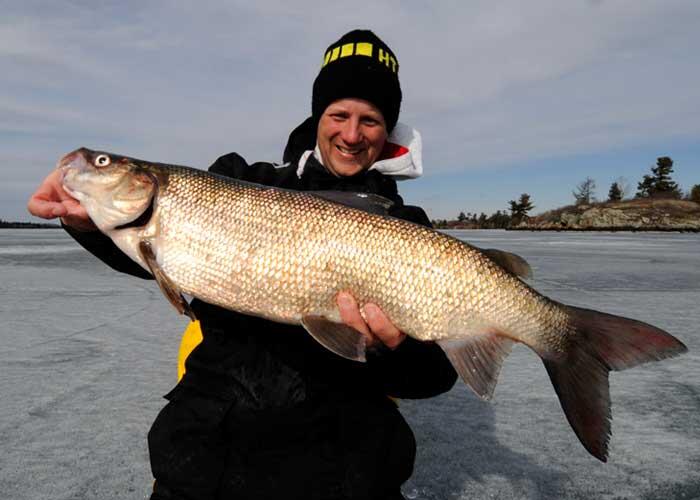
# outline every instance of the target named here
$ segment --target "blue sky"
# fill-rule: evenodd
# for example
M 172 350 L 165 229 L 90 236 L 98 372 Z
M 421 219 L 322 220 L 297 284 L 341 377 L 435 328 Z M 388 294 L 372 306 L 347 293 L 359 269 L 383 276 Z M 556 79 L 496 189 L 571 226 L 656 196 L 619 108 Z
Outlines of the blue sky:
M 397 54 L 404 97 L 401 120 L 422 131 L 425 177 L 399 185 L 407 202 L 422 205 L 432 218 L 453 218 L 461 211 L 493 213 L 524 192 L 531 194 L 537 212 L 571 203 L 574 186 L 588 176 L 596 180 L 598 197 L 605 197 L 610 183 L 622 176 L 632 191 L 659 155 L 673 157 L 676 180 L 685 190 L 700 182 L 700 29 L 700 2 L 693 0 L 471 1 L 299 2 L 65 1 L 0 0 L 0 219 L 33 220 L 25 208 L 27 198 L 61 155 L 81 145 L 150 160 L 206 167 L 221 154 L 236 150 L 249 160 L 279 161 L 289 131 L 309 114 L 311 86 L 325 48 L 346 31 L 358 27 L 373 29 Z

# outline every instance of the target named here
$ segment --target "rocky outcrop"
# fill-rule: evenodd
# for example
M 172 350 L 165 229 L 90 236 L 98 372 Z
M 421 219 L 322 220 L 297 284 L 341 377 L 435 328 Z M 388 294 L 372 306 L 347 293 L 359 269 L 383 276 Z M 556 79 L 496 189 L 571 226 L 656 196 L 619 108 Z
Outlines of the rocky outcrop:
M 589 231 L 593 230 L 672 231 L 700 231 L 700 204 L 689 201 L 676 200 L 636 199 L 627 201 L 573 206 L 566 207 L 541 214 L 522 223 L 513 229 L 536 230 L 572 230 Z

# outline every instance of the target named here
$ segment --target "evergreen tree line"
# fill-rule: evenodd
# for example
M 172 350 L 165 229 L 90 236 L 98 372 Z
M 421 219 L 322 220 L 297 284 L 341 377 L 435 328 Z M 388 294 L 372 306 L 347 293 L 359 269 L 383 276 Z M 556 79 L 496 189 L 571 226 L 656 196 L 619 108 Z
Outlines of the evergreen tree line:
M 657 158 L 656 165 L 651 167 L 651 174 L 646 174 L 638 184 L 634 198 L 669 199 L 684 199 L 700 203 L 700 184 L 695 185 L 684 195 L 677 183 L 670 178 L 673 171 L 673 160 L 669 157 L 665 156 Z M 578 184 L 572 193 L 577 205 L 594 203 L 598 201 L 595 196 L 596 182 L 588 176 L 584 181 Z M 611 184 L 605 201 L 612 202 L 621 201 L 627 197 L 629 188 L 622 177 Z
M 21 222 L 16 222 L 6 221 L 0 218 L 0 228 L 59 228 L 60 226 L 54 223 L 43 223 Z
M 452 228 L 457 227 L 479 229 L 502 229 L 514 226 L 529 218 L 529 213 L 534 207 L 529 194 L 523 192 L 517 201 L 513 200 L 508 202 L 510 214 L 505 211 L 498 210 L 492 215 L 460 212 L 456 220 L 449 221 L 445 219 L 431 221 L 436 228 Z M 659 157 L 655 166 L 651 168 L 651 175 L 646 174 L 638 184 L 635 198 L 676 199 L 684 198 L 683 194 L 677 183 L 670 178 L 673 171 L 673 160 L 669 157 Z M 577 205 L 585 205 L 597 202 L 595 195 L 596 184 L 594 179 L 588 177 L 578 185 L 572 192 Z M 611 202 L 621 201 L 629 195 L 629 188 L 624 178 L 619 178 L 610 185 L 606 201 Z M 693 201 L 700 204 L 700 184 L 695 184 L 685 195 L 686 200 Z
M 488 216 L 483 212 L 479 214 L 467 212 L 468 213 L 460 212 L 456 220 L 438 219 L 432 221 L 433 227 L 441 229 L 459 227 L 459 228 L 480 229 L 504 229 L 510 227 L 512 218 L 506 211 L 497 210 L 496 212 Z

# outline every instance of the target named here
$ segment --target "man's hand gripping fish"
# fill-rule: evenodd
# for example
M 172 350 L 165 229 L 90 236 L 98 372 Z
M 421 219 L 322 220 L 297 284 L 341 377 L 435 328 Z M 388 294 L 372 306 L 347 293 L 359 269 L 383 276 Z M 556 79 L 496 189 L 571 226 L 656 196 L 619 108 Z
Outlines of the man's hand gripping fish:
M 365 361 L 364 336 L 341 322 L 336 302 L 338 291 L 350 291 L 359 304 L 376 303 L 399 329 L 416 340 L 438 342 L 465 383 L 481 398 L 491 399 L 501 366 L 515 341 L 527 345 L 542 358 L 568 420 L 584 447 L 600 461 L 606 461 L 611 424 L 608 372 L 677 355 L 687 350 L 681 342 L 662 330 L 642 322 L 558 303 L 536 292 L 517 277 L 528 274 L 528 265 L 509 253 L 479 249 L 428 228 L 326 199 L 330 194 L 317 195 L 262 186 L 226 178 L 195 169 L 152 163 L 80 148 L 59 160 L 65 190 L 80 201 L 97 227 L 124 252 L 153 274 L 164 293 L 181 313 L 192 314 L 182 292 L 218 306 L 280 322 L 300 324 L 321 344 L 343 357 Z

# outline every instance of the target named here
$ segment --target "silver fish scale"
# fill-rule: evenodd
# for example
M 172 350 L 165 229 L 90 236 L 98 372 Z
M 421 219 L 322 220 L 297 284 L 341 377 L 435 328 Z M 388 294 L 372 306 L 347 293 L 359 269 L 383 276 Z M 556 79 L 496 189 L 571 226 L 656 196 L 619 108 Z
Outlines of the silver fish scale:
M 168 180 L 161 186 L 151 224 L 157 235 L 153 247 L 164 271 L 184 292 L 221 306 L 283 322 L 296 323 L 306 314 L 322 315 L 339 322 L 335 294 L 348 289 L 361 305 L 370 302 L 378 304 L 399 329 L 420 340 L 434 340 L 498 331 L 544 351 L 563 349 L 561 332 L 567 330 L 566 314 L 558 305 L 538 294 L 476 249 L 453 238 L 412 223 L 360 211 L 304 193 L 257 186 L 190 169 L 150 167 Z

